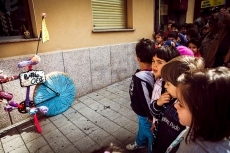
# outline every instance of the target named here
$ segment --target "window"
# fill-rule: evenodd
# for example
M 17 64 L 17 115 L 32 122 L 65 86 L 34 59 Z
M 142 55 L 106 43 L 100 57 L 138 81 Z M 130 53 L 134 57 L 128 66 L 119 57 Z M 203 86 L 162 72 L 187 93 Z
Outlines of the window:
M 93 29 L 95 30 L 99 30 L 118 29 L 126 29 L 127 27 L 127 1 L 125 0 L 92 0 L 92 4 L 93 22 Z
M 32 27 L 29 9 L 28 2 L 27 0 L 0 0 L 0 40 L 13 39 L 21 39 L 34 37 L 32 35 Z

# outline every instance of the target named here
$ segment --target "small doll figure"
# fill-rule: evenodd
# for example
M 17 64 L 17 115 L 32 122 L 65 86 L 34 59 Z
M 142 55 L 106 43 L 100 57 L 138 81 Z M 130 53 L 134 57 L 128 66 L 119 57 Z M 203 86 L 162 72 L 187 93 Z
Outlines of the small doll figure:
M 41 59 L 40 58 L 38 55 L 33 55 L 35 56 L 31 57 L 32 58 L 26 61 L 23 61 L 19 63 L 18 64 L 18 68 L 27 67 L 25 66 L 35 65 L 39 63 Z

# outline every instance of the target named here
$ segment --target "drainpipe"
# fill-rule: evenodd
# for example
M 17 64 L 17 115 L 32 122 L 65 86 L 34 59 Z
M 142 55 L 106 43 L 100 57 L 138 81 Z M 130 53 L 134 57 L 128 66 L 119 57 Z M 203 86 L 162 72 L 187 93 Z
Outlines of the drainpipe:
M 159 9 L 158 11 L 159 11 L 158 13 L 159 17 L 159 21 L 158 30 L 160 30 L 161 24 L 161 20 L 160 16 L 161 16 L 160 12 L 161 12 L 160 9 L 161 9 L 160 4 L 161 6 L 161 0 L 159 0 L 159 7 L 158 5 Z

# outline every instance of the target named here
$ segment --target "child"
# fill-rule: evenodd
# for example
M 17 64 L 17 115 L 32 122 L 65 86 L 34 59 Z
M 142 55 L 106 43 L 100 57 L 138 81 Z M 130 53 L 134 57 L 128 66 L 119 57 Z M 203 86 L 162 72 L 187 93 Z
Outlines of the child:
M 170 60 L 180 55 L 179 51 L 174 46 L 170 45 L 166 45 L 161 47 L 160 47 L 156 49 L 153 55 L 152 62 L 152 70 L 154 74 L 154 76 L 155 82 L 152 96 L 151 100 L 151 104 L 152 106 L 152 101 L 156 100 L 159 98 L 161 94 L 165 92 L 164 87 L 163 89 L 164 83 L 161 77 L 161 70 L 164 65 Z M 153 113 L 151 110 L 151 106 L 150 106 L 150 110 L 151 114 Z M 155 118 L 153 118 L 153 123 L 155 123 Z
M 210 26 L 206 25 L 201 28 L 201 32 L 200 36 L 201 34 L 200 41 L 204 41 L 202 40 L 208 35 L 209 31 L 209 27 Z
M 173 20 L 168 20 L 167 27 L 167 31 L 166 29 L 165 36 L 167 37 L 169 32 L 172 30 L 171 27 L 172 24 L 176 22 Z
M 178 34 L 177 43 L 180 45 L 185 45 L 187 41 L 186 36 L 185 36 L 179 32 L 180 30 L 180 26 L 177 24 L 175 23 L 171 25 L 172 31 L 176 31 Z
M 180 33 L 184 35 L 186 38 L 186 27 L 187 23 L 183 23 L 181 26 Z
M 200 35 L 197 29 L 195 28 L 191 28 L 187 30 L 186 37 L 187 41 L 188 41 L 192 39 L 200 39 Z
M 178 115 L 180 123 L 185 126 L 189 126 L 189 130 L 187 132 L 186 138 L 182 141 L 178 150 L 178 153 L 192 152 L 203 153 L 209 152 L 210 153 L 226 153 L 230 151 L 230 117 L 229 113 L 230 105 L 230 69 L 226 67 L 219 67 L 211 69 L 204 69 L 201 71 L 185 73 L 178 78 L 177 93 L 178 100 L 174 106 L 177 110 Z
M 151 103 L 154 100 L 158 99 L 163 91 L 162 90 L 162 86 L 163 88 L 164 83 L 161 77 L 161 70 L 164 65 L 170 60 L 180 55 L 179 51 L 173 46 L 166 46 L 168 45 L 157 48 L 153 54 L 152 63 L 152 70 L 154 74 L 155 80 L 154 88 L 151 100 Z M 163 82 L 163 85 L 162 84 Z
M 201 30 L 201 36 L 205 37 L 209 32 L 209 27 L 210 26 L 206 25 L 202 27 Z
M 176 112 L 176 110 L 173 105 L 177 97 L 176 90 L 177 79 L 180 75 L 186 71 L 190 70 L 203 69 L 204 67 L 204 63 L 202 59 L 200 58 L 196 58 L 188 56 L 180 56 L 171 60 L 166 64 L 163 67 L 161 71 L 161 76 L 163 79 L 165 83 L 164 87 L 165 87 L 164 91 L 167 90 L 167 92 L 164 92 L 158 99 L 154 100 L 150 107 L 153 115 L 158 121 L 157 121 L 155 126 L 156 126 L 153 132 L 156 139 L 154 143 L 153 150 L 154 153 L 165 153 L 167 149 L 167 148 L 177 137 L 185 128 L 185 126 L 181 125 L 179 122 Z M 178 147 L 174 149 L 176 150 Z
M 199 49 L 201 46 L 201 41 L 197 39 L 192 39 L 187 42 L 187 47 L 191 49 L 193 52 L 195 57 L 201 57 L 201 55 Z
M 136 52 L 137 60 L 140 66 L 140 67 L 132 77 L 132 79 L 129 92 L 131 101 L 131 106 L 134 112 L 137 114 L 139 127 L 135 142 L 127 145 L 126 148 L 128 150 L 134 150 L 144 148 L 147 144 L 149 153 L 151 153 L 153 138 L 152 132 L 150 130 L 151 125 L 152 125 L 151 121 L 152 117 L 149 110 L 150 101 L 152 94 L 154 80 L 151 67 L 152 61 L 152 55 L 155 48 L 155 46 L 154 42 L 148 39 L 143 38 L 137 43 L 136 48 Z
M 179 37 L 178 34 L 178 32 L 174 31 L 170 31 L 168 34 L 167 41 L 165 41 L 163 45 L 172 45 L 173 42 L 173 46 L 177 47 L 178 46 L 179 46 L 178 42 L 177 42 Z
M 165 46 L 160 47 L 156 49 L 153 55 L 152 62 L 152 70 L 154 74 L 155 80 L 155 82 L 152 96 L 151 100 L 150 109 L 151 114 L 155 117 L 155 115 L 153 115 L 153 111 L 151 109 L 152 105 L 151 107 L 153 101 L 158 99 L 159 98 L 161 94 L 165 92 L 165 89 L 163 88 L 164 84 L 164 82 L 162 78 L 161 77 L 161 70 L 164 65 L 170 60 L 176 57 L 180 56 L 180 54 L 176 47 L 172 46 L 165 45 Z M 153 117 L 153 123 L 155 122 Z
M 156 48 L 159 47 L 161 47 L 164 43 L 166 39 L 164 32 L 158 31 L 156 33 L 155 31 L 155 36 L 154 36 L 156 43 Z

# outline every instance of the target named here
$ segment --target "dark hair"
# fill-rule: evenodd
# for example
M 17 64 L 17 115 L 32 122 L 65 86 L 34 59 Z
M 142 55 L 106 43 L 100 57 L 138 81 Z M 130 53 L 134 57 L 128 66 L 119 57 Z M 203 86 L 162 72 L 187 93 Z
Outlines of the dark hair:
M 171 28 L 175 27 L 176 28 L 179 30 L 181 29 L 181 26 L 179 24 L 175 23 L 174 22 L 171 26 Z
M 200 15 L 203 17 L 208 16 L 212 15 L 211 14 L 210 10 L 206 8 L 206 9 L 201 10 Z
M 136 54 L 139 59 L 140 57 L 140 62 L 151 63 L 152 63 L 152 54 L 154 50 L 155 46 L 155 45 L 154 41 L 153 41 L 149 39 L 142 38 L 136 45 Z
M 204 65 L 204 60 L 201 58 L 194 57 L 188 56 L 181 56 L 174 58 L 168 62 L 164 65 L 161 71 L 161 76 L 165 82 L 166 81 L 167 81 L 171 83 L 175 86 L 177 85 L 177 78 L 183 73 L 187 71 L 194 71 L 198 69 L 204 69 L 205 63 Z
M 180 54 L 176 47 L 172 46 L 164 45 L 166 46 L 163 46 L 156 48 L 154 52 L 153 51 L 153 56 L 156 56 L 161 59 L 166 61 L 167 62 L 172 59 L 178 56 L 180 56 Z
M 191 28 L 187 30 L 186 33 L 189 37 L 190 35 L 190 39 L 199 39 L 200 36 L 198 30 L 195 28 Z
M 201 31 L 206 30 L 210 29 L 209 28 L 209 26 L 208 25 L 204 25 L 201 29 Z
M 112 143 L 108 146 L 103 146 L 99 149 L 95 150 L 92 152 L 90 153 L 105 153 L 107 151 L 111 153 L 115 152 L 118 153 L 128 153 L 126 150 L 114 145 Z
M 186 137 L 186 142 L 191 141 L 190 140 L 194 141 L 198 138 L 202 140 L 215 142 L 221 140 L 225 138 L 230 139 L 230 116 L 229 112 L 230 108 L 230 93 L 229 95 L 230 87 L 230 69 L 226 67 L 216 67 L 218 68 L 206 69 L 200 70 L 196 72 L 185 73 L 181 75 L 178 79 L 179 84 L 178 85 L 179 92 L 182 96 L 182 100 L 186 103 L 186 105 L 191 113 L 192 117 L 190 128 Z
M 190 42 L 191 43 L 197 46 L 197 48 L 200 48 L 201 44 L 201 43 L 200 39 L 189 39 L 191 40 L 187 41 L 187 46 L 186 44 L 187 48 Z
M 182 25 L 181 23 L 181 28 L 184 28 L 182 27 L 186 28 L 187 24 L 188 23 L 183 23 Z
M 165 40 L 166 42 L 166 37 L 164 32 L 160 30 L 158 32 L 157 30 L 154 34 L 154 37 L 157 35 L 161 36 L 164 42 Z
M 178 32 L 176 31 L 170 31 L 168 34 L 168 38 L 173 38 L 177 39 L 178 37 Z
M 198 26 L 197 25 L 192 23 L 188 23 L 186 26 L 186 30 L 188 30 L 192 28 L 194 28 L 198 30 Z
M 179 33 L 178 34 L 179 39 L 180 37 L 180 42 L 178 42 L 182 45 L 186 45 L 187 40 L 185 36 L 183 34 Z
M 173 20 L 168 20 L 168 24 L 172 24 L 176 22 Z

